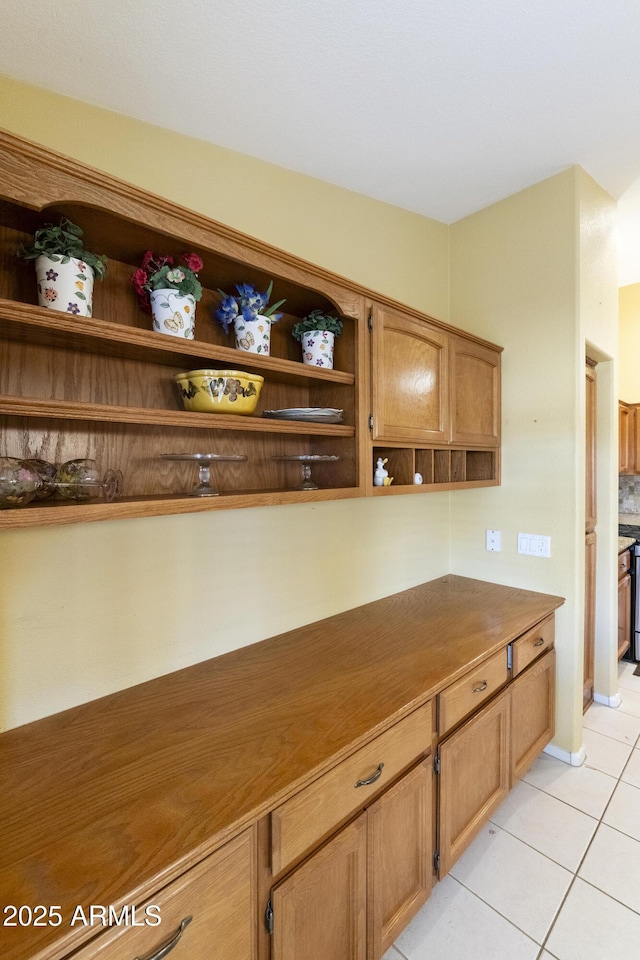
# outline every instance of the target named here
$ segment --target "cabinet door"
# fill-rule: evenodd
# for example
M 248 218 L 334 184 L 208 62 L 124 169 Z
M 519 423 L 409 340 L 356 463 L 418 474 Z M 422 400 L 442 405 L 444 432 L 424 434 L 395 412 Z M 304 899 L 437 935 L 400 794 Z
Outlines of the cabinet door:
M 408 773 L 368 809 L 368 920 L 369 960 L 378 960 L 392 944 L 400 932 L 430 895 L 433 883 L 432 759 L 428 759 Z
M 255 960 L 257 903 L 254 891 L 254 832 L 249 830 L 191 869 L 135 910 L 135 926 L 118 926 L 96 938 L 87 946 L 73 954 L 74 960 L 131 960 L 135 957 L 164 956 L 170 952 L 172 960 L 251 960 Z M 152 923 L 158 916 L 161 922 Z M 130 909 L 128 923 L 132 923 Z
M 618 660 L 622 657 L 630 647 L 631 633 L 631 575 L 627 573 L 618 581 Z
M 366 863 L 367 829 L 366 814 L 362 814 L 358 819 L 348 825 L 273 889 L 272 895 L 273 917 L 272 960 L 366 960 Z
M 497 351 L 459 337 L 452 337 L 450 343 L 451 441 L 469 446 L 498 446 L 500 442 L 500 398 L 501 354 Z
M 485 822 L 506 796 L 510 788 L 509 765 L 509 737 L 510 691 L 506 690 L 467 722 L 440 745 L 438 852 L 440 857 L 439 873 L 440 879 L 446 874 Z
M 448 438 L 448 336 L 419 319 L 390 308 L 375 306 L 373 316 L 373 355 L 372 388 L 374 424 L 373 439 L 424 442 L 446 442 Z
M 512 785 L 522 776 L 539 753 L 552 738 L 554 731 L 555 709 L 555 651 L 551 649 L 532 665 L 513 682 L 510 688 L 511 700 L 511 757 Z
M 618 406 L 619 418 L 619 474 L 633 474 L 635 471 L 636 453 L 635 449 L 636 433 L 637 410 L 635 406 L 620 401 Z

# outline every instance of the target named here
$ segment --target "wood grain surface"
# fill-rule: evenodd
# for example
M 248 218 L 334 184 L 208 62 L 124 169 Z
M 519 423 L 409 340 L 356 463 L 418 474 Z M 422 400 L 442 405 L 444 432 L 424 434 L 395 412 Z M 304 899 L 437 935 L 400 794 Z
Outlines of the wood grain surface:
M 77 903 L 115 904 L 137 903 L 307 784 L 562 605 L 562 598 L 453 576 L 447 576 L 0 735 L 0 904 L 59 904 L 66 918 Z M 67 927 L 2 930 L 4 960 L 62 956 L 92 932 Z

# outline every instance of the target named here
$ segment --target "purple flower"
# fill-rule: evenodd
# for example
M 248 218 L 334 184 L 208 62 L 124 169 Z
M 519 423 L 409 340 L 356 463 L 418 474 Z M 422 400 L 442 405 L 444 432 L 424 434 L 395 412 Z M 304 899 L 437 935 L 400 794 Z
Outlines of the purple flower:
M 80 310 L 78 305 L 70 302 L 68 305 L 66 313 L 67 312 L 76 315 L 80 313 Z
M 47 271 L 45 276 L 47 280 L 56 280 L 58 276 L 58 273 L 52 269 L 51 269 Z

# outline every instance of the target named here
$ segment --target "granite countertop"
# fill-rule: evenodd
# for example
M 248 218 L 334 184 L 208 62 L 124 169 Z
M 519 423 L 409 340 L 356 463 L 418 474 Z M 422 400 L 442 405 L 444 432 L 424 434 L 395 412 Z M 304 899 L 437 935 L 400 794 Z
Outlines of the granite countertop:
M 637 541 L 632 537 L 618 537 L 618 553 L 620 553 L 627 549 L 631 546 Z

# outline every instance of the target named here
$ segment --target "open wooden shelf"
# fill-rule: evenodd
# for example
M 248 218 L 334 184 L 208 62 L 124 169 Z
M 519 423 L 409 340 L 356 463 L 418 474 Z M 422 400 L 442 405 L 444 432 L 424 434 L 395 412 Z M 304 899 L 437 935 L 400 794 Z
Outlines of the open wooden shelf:
M 344 499 L 362 496 L 357 488 L 322 488 L 311 491 L 299 491 L 292 489 L 278 489 L 221 491 L 219 497 L 195 497 L 184 494 L 165 496 L 125 497 L 109 502 L 102 500 L 80 503 L 73 503 L 56 500 L 30 504 L 14 509 L 0 511 L 0 530 L 123 519 L 206 512 L 220 510 L 273 505 L 318 502 L 333 499 Z
M 0 396 L 0 415 L 25 418 L 42 418 L 60 420 L 93 421 L 109 423 L 167 426 L 179 429 L 193 428 L 203 430 L 219 430 L 294 435 L 309 435 L 343 437 L 354 437 L 355 427 L 342 424 L 327 424 L 302 421 L 287 421 L 251 416 L 214 414 L 173 411 L 83 403 L 71 401 L 42 400 L 35 398 Z
M 283 383 L 332 383 L 354 386 L 356 376 L 349 372 L 316 368 L 302 363 L 273 356 L 262 356 L 196 340 L 189 341 L 96 318 L 72 318 L 67 314 L 28 304 L 0 299 L 0 337 L 20 342 L 31 342 L 47 347 L 63 348 L 161 364 L 187 366 L 192 370 L 213 363 L 231 369 L 241 369 L 260 374 Z

